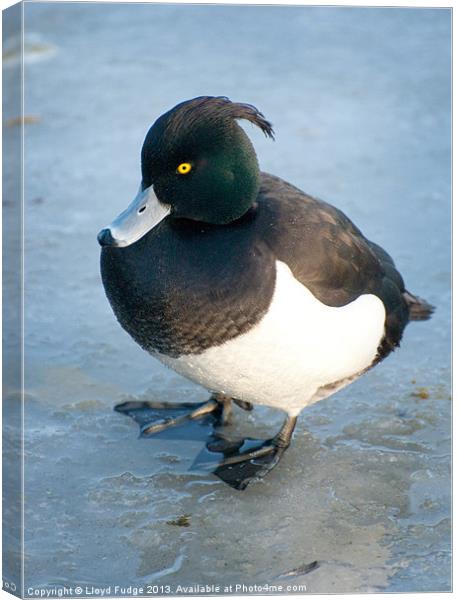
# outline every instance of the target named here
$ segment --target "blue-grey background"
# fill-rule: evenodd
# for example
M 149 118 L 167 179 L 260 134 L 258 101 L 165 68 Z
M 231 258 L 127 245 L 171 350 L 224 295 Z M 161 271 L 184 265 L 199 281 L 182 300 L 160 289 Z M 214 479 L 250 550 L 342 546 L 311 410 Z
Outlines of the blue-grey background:
M 25 127 L 26 409 L 25 518 L 26 586 L 77 585 L 182 584 L 306 584 L 309 592 L 450 590 L 450 11 L 441 9 L 208 6 L 63 3 L 25 3 L 25 114 L 32 118 Z M 203 443 L 174 440 L 138 440 L 136 424 L 111 410 L 114 404 L 125 399 L 200 400 L 207 393 L 164 368 L 137 347 L 115 322 L 100 282 L 96 233 L 130 202 L 140 181 L 139 151 L 150 122 L 178 102 L 204 93 L 255 104 L 275 125 L 275 144 L 247 125 L 263 168 L 342 208 L 369 237 L 385 247 L 395 259 L 410 289 L 438 306 L 433 320 L 408 327 L 401 349 L 353 385 L 302 413 L 293 444 L 279 467 L 262 482 L 239 494 L 210 475 L 187 471 Z M 280 424 L 282 415 L 263 408 L 249 415 L 238 411 L 235 429 L 256 437 L 269 436 Z M 279 576 L 315 559 L 321 563 L 316 572 L 283 578 Z M 173 526 L 168 522 L 189 514 L 190 527 Z M 5 73 L 16 57 L 11 51 L 5 61 Z

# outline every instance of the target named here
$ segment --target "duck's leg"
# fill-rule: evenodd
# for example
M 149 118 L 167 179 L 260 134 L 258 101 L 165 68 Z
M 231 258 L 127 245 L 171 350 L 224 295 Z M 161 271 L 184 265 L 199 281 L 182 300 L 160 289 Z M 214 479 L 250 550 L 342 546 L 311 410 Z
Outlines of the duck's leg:
M 189 421 L 202 419 L 209 416 L 213 417 L 213 424 L 217 426 L 228 424 L 232 413 L 231 398 L 220 394 L 213 394 L 207 402 L 193 403 L 175 403 L 128 401 L 115 406 L 115 410 L 131 417 L 139 424 L 141 437 L 147 437 L 173 427 L 181 425 Z
M 207 446 L 210 451 L 222 452 L 225 457 L 214 471 L 219 478 L 236 489 L 243 490 L 252 482 L 263 477 L 276 466 L 285 451 L 289 446 L 297 420 L 297 416 L 288 416 L 278 434 L 273 438 L 255 446 L 248 440 L 228 443 L 223 440 L 217 440 Z
M 232 399 L 228 396 L 223 395 L 225 394 L 214 393 L 209 400 L 213 400 L 217 402 L 217 406 L 215 410 L 216 426 L 223 426 L 227 425 L 231 423 L 233 410 L 232 409 Z

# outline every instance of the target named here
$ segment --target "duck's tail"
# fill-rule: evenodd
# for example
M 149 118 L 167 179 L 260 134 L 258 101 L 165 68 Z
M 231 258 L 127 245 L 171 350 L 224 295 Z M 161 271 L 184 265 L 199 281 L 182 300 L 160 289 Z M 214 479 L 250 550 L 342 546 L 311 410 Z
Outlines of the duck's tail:
M 435 309 L 436 308 L 425 300 L 419 297 L 414 295 L 407 291 L 403 293 L 404 300 L 405 299 L 409 308 L 409 319 L 412 321 L 417 321 L 428 320 L 432 315 Z

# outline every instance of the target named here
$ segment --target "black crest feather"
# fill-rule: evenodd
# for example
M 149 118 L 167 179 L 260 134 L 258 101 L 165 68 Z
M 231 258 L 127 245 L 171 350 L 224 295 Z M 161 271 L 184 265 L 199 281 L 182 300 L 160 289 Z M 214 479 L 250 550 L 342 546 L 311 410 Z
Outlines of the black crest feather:
M 204 120 L 208 123 L 214 122 L 215 126 L 223 119 L 243 119 L 248 121 L 259 127 L 267 137 L 274 139 L 274 132 L 271 124 L 257 108 L 249 104 L 232 102 L 229 98 L 221 96 L 201 96 L 179 104 L 167 113 L 168 118 L 167 129 L 169 134 L 173 134 L 175 128 L 181 127 L 184 118 L 188 128 L 198 124 L 200 121 Z

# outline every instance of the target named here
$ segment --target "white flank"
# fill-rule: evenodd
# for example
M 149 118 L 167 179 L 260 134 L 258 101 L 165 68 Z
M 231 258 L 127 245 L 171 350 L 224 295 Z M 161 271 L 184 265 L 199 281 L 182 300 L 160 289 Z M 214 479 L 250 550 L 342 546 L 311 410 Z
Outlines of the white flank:
M 322 303 L 295 278 L 287 265 L 277 260 L 277 268 L 275 292 L 267 314 L 253 329 L 221 345 L 211 348 L 200 354 L 183 356 L 175 359 L 158 354 L 154 355 L 169 367 L 211 391 L 218 392 L 256 404 L 262 404 L 281 409 L 293 415 L 297 414 L 306 406 L 332 393 L 319 392 L 321 387 L 356 375 L 368 367 L 374 359 L 384 332 L 385 310 L 382 301 L 374 295 L 367 294 L 342 307 L 329 307 Z

